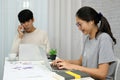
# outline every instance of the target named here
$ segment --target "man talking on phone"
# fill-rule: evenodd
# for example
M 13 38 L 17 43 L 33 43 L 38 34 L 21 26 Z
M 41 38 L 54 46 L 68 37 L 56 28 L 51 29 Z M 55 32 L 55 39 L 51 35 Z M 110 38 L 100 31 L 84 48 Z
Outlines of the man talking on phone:
M 44 45 L 46 49 L 46 52 L 49 52 L 50 46 L 49 48 L 49 43 L 47 33 L 37 28 L 35 28 L 34 24 L 33 26 L 34 20 L 34 19 L 32 11 L 28 10 L 30 9 L 25 9 L 21 11 L 20 11 L 18 15 L 18 19 L 20 23 L 20 25 L 18 25 L 18 30 L 17 28 L 18 33 L 15 38 L 13 42 L 12 48 L 11 51 L 13 53 L 17 53 L 15 54 L 19 55 L 19 45 L 22 44 L 32 44 L 40 46 L 38 45 Z

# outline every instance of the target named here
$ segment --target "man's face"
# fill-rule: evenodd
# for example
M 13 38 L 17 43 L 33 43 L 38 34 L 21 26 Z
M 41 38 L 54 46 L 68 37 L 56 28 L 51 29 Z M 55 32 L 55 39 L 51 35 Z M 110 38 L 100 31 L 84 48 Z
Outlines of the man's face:
M 33 24 L 34 20 L 33 19 L 29 19 L 31 20 L 24 22 L 26 23 L 21 23 L 21 24 L 26 32 L 31 32 L 32 28 L 33 28 Z

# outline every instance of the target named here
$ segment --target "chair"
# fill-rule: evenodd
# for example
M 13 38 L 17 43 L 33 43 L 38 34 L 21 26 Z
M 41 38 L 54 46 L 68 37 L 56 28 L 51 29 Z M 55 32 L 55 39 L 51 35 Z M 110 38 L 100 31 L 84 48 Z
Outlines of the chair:
M 118 69 L 120 65 L 120 59 L 117 58 L 116 63 L 117 61 L 115 72 L 114 76 L 114 80 L 117 80 Z

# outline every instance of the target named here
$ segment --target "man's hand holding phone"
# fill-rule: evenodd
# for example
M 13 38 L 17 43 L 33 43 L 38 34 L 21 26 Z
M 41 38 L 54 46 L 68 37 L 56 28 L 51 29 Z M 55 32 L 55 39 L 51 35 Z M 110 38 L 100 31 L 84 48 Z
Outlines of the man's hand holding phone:
M 21 25 L 19 25 L 17 31 L 18 29 L 19 37 L 20 38 L 22 39 L 24 34 L 24 27 Z

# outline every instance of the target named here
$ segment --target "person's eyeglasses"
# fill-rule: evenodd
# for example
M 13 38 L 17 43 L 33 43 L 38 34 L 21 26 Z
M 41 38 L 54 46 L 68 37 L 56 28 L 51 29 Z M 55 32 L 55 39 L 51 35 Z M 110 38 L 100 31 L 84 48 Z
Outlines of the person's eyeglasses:
M 81 26 L 81 24 L 77 23 L 76 24 L 77 27 Z

